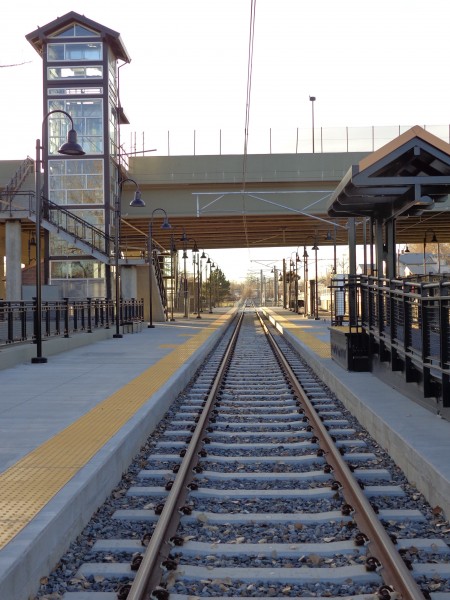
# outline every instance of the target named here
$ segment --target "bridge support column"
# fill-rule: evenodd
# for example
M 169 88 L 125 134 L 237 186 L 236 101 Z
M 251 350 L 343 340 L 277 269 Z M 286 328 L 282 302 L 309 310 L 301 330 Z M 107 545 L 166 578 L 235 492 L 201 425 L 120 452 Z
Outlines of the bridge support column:
M 5 228 L 0 228 L 0 299 L 6 299 L 5 276 L 4 266 L 4 262 L 6 254 L 5 249 Z
M 6 301 L 22 300 L 22 271 L 21 267 L 22 259 L 22 250 L 21 223 L 17 220 L 6 221 L 5 226 L 5 244 L 6 266 Z
M 121 267 L 121 292 L 123 299 L 128 300 L 133 298 L 138 299 L 137 273 L 137 269 L 133 266 L 123 265 Z

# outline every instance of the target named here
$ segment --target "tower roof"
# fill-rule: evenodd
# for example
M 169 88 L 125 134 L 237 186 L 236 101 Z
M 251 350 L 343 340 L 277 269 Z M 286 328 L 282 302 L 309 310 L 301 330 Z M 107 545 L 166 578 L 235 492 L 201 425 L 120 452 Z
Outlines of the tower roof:
M 109 28 L 73 11 L 64 15 L 26 35 L 27 39 L 40 56 L 42 56 L 44 42 L 49 38 L 59 31 L 72 24 L 79 24 L 95 31 L 112 49 L 117 58 L 129 63 L 131 59 L 122 41 L 119 33 Z

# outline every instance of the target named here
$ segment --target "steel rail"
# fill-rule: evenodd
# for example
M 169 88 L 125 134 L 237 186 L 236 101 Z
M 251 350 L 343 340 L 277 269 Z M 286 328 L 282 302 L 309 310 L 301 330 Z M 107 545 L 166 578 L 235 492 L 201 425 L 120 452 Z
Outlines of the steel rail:
M 195 475 L 193 470 L 198 460 L 198 454 L 201 448 L 206 430 L 216 397 L 232 356 L 244 315 L 242 310 L 215 377 L 195 430 L 170 491 L 166 499 L 165 504 L 143 557 L 140 566 L 127 597 L 127 600 L 148 600 L 155 588 L 159 585 L 162 574 L 162 563 L 170 552 L 170 540 L 177 530 L 181 516 L 180 511 L 189 491 L 188 487 Z
M 368 538 L 367 546 L 371 555 L 380 565 L 379 571 L 380 575 L 387 586 L 391 586 L 396 592 L 401 593 L 402 600 L 426 600 L 424 595 L 396 549 L 393 542 L 382 525 L 370 503 L 364 494 L 346 462 L 343 458 L 309 399 L 302 388 L 288 362 L 279 348 L 263 320 L 259 311 L 256 312 L 276 357 L 285 371 L 294 390 L 301 400 L 305 414 L 322 448 L 325 452 L 327 461 L 332 467 L 335 478 L 342 486 L 341 490 L 347 502 L 353 509 L 352 516 L 359 528 Z M 386 594 L 387 599 L 392 597 Z

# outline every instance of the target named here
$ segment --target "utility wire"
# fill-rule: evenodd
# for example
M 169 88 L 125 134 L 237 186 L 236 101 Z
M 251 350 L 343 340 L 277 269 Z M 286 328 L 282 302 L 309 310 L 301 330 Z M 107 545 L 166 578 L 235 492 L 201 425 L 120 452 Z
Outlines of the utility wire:
M 243 194 L 242 198 L 243 206 L 243 221 L 245 236 L 248 249 L 249 247 L 249 242 L 246 215 L 245 196 L 247 172 L 248 140 L 250 116 L 251 96 L 252 74 L 254 39 L 255 26 L 256 8 L 256 0 L 251 0 L 250 13 L 249 36 L 248 50 L 247 69 L 246 105 L 245 119 L 244 136 L 243 166 L 242 171 L 242 190 Z

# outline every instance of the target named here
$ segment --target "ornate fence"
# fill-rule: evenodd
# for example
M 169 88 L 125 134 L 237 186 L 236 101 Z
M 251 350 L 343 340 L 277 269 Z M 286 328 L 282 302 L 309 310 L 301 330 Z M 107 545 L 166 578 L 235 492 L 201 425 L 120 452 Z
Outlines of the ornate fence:
M 82 299 L 66 299 L 59 301 L 42 302 L 42 318 L 41 327 L 43 339 L 60 336 L 69 337 L 76 333 L 90 333 L 97 328 L 110 328 L 115 322 L 115 304 L 113 300 L 99 299 Z M 36 301 L 28 301 L 6 302 L 0 300 L 0 346 L 29 341 L 34 341 L 36 337 Z M 121 324 L 143 321 L 143 300 L 133 300 L 123 301 L 119 307 Z

